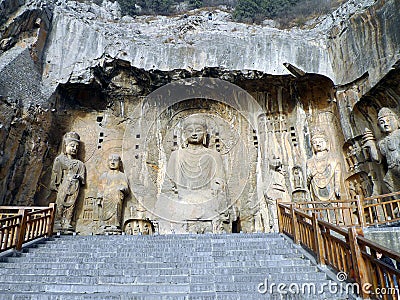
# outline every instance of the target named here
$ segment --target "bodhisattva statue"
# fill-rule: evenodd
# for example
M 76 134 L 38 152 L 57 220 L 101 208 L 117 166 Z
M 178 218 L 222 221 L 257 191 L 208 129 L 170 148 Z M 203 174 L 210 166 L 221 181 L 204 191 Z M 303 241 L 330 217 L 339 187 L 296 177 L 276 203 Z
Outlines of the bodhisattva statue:
M 67 132 L 63 139 L 62 154 L 56 157 L 53 165 L 51 183 L 51 189 L 57 191 L 56 205 L 57 205 L 55 229 L 57 230 L 70 231 L 74 230 L 71 224 L 80 188 L 80 186 L 85 184 L 86 171 L 84 163 L 77 159 L 77 157 L 80 141 L 80 136 L 75 132 Z
M 382 155 L 386 160 L 388 169 L 384 177 L 384 181 L 390 192 L 395 192 L 400 191 L 400 136 L 399 121 L 397 116 L 391 109 L 384 107 L 378 113 L 378 122 L 380 129 L 384 135 L 384 137 L 378 141 L 378 145 L 376 146 L 375 140 L 370 130 L 366 128 L 363 141 L 363 147 L 368 148 L 372 159 L 380 163 Z
M 263 231 L 266 232 L 273 231 L 278 232 L 277 202 L 279 200 L 285 202 L 290 202 L 290 198 L 286 186 L 285 178 L 282 167 L 282 162 L 279 156 L 273 155 L 269 162 L 269 171 L 266 183 L 265 182 L 266 186 L 264 186 L 264 196 L 265 202 L 261 205 L 260 209 L 263 227 Z
M 122 217 L 122 209 L 123 201 L 129 190 L 127 178 L 124 173 L 120 171 L 121 159 L 118 154 L 110 154 L 108 161 L 109 170 L 101 175 L 99 181 L 99 186 L 97 198 L 98 199 L 97 204 L 99 206 L 100 224 L 103 231 L 110 232 L 120 232 Z
M 337 200 L 340 198 L 341 184 L 341 165 L 338 159 L 331 155 L 328 148 L 328 140 L 326 134 L 321 130 L 318 129 L 312 132 L 312 138 L 311 140 L 314 156 L 307 161 L 307 184 L 313 201 L 326 201 L 327 203 L 332 200 Z
M 163 186 L 163 193 L 170 194 L 170 198 L 175 200 L 169 201 L 168 208 L 163 206 L 164 210 L 169 210 L 164 214 L 174 220 L 185 221 L 212 221 L 213 231 L 216 232 L 221 231 L 223 227 L 221 223 L 229 222 L 226 216 L 226 210 L 228 206 L 227 199 L 225 173 L 221 155 L 216 151 L 205 147 L 206 141 L 207 128 L 205 120 L 197 116 L 192 116 L 183 121 L 183 125 L 184 137 L 187 143 L 187 147 L 172 152 L 167 166 L 166 177 Z M 165 205 L 161 202 L 158 206 Z

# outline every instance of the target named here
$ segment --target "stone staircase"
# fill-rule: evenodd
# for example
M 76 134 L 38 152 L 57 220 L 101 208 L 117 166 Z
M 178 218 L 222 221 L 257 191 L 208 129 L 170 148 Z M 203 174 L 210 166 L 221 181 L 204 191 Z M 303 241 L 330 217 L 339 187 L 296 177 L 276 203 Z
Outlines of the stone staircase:
M 275 234 L 225 234 L 217 235 L 207 234 L 203 235 L 114 236 L 63 236 L 35 244 L 24 250 L 18 257 L 12 256 L 2 258 L 0 264 L 0 300 L 35 299 L 41 300 L 53 299 L 215 299 L 348 299 L 347 295 L 331 292 L 328 288 L 329 282 L 325 273 L 321 272 L 305 256 L 301 250 L 281 235 Z M 289 285 L 302 287 L 304 283 L 316 285 L 316 292 L 309 294 L 278 293 L 277 284 L 286 284 L 285 291 L 288 291 Z M 272 284 L 276 285 L 271 289 Z

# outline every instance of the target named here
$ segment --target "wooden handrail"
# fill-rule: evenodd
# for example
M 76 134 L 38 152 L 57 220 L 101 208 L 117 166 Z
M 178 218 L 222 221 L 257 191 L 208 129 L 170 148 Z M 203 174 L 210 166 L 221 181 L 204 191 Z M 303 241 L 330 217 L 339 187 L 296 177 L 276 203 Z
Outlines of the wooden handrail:
M 319 214 L 319 219 L 323 219 L 331 223 L 333 223 L 339 226 L 350 227 L 356 225 L 360 225 L 364 226 L 365 222 L 365 217 L 359 212 L 363 210 L 360 207 L 360 199 L 354 199 L 350 200 L 337 200 L 328 202 L 326 201 L 317 201 L 297 202 L 293 203 L 287 202 L 282 202 L 280 203 L 287 206 L 290 205 L 295 205 L 296 208 L 301 210 L 306 213 L 310 216 L 315 212 Z
M 387 193 L 389 194 L 376 195 L 364 198 L 365 201 L 378 199 L 390 197 L 398 195 L 400 196 L 400 190 L 399 192 Z
M 400 263 L 400 253 L 394 251 L 377 244 L 363 237 L 362 226 L 354 226 L 347 228 L 342 228 L 318 218 L 315 212 L 310 216 L 307 212 L 303 211 L 292 204 L 284 203 L 278 203 L 278 216 L 280 232 L 286 234 L 292 238 L 295 242 L 300 244 L 316 256 L 317 262 L 322 265 L 328 265 L 338 272 L 345 272 L 348 279 L 355 281 L 358 285 L 360 294 L 364 299 L 399 299 L 398 290 L 398 284 L 400 280 L 400 271 L 386 264 L 375 257 L 375 253 L 379 252 L 392 260 Z M 382 294 L 383 290 L 387 294 Z
M 50 236 L 53 234 L 53 230 L 55 215 L 55 204 L 53 203 L 46 207 L 26 207 L 0 206 L 0 216 L 13 214 L 13 216 L 9 216 L 4 218 L 0 218 L 0 252 L 2 252 L 14 248 L 17 250 L 21 250 L 24 243 L 34 240 L 41 237 Z M 16 211 L 12 213 L 8 211 Z

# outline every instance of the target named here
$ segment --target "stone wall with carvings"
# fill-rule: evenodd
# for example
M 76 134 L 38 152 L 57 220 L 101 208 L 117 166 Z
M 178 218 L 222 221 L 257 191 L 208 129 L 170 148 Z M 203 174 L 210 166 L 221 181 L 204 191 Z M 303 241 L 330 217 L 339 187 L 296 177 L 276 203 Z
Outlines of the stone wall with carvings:
M 358 7 L 349 2 L 342 8 L 343 16 L 326 17 L 315 28 L 283 30 L 233 23 L 220 11 L 214 24 L 203 20 L 201 15 L 187 18 L 172 17 L 166 23 L 166 17 L 123 19 L 115 6 L 103 7 L 72 1 L 49 2 L 41 1 L 10 6 L 10 1 L 2 0 L 0 4 L 7 8 L 0 16 L 8 20 L 0 30 L 0 205 L 44 205 L 56 201 L 58 192 L 51 188 L 53 162 L 63 151 L 63 136 L 68 132 L 78 132 L 80 139 L 77 157 L 85 166 L 85 184 L 80 185 L 72 222 L 73 228 L 82 234 L 101 233 L 106 226 L 101 218 L 99 191 L 110 186 L 122 192 L 120 184 L 102 179 L 110 170 L 109 161 L 110 153 L 122 157 L 117 176 L 126 178 L 127 186 L 118 201 L 122 201 L 121 219 L 109 233 L 143 234 L 181 232 L 248 232 L 276 230 L 275 200 L 300 201 L 346 199 L 391 191 L 386 179 L 395 165 L 392 161 L 398 147 L 396 135 L 382 130 L 378 124 L 379 112 L 383 107 L 390 108 L 394 115 L 400 116 L 400 70 L 398 51 L 397 17 L 383 20 L 388 11 L 398 13 L 396 1 L 365 1 Z M 172 187 L 180 184 L 176 179 L 167 191 L 169 202 L 163 203 L 168 165 L 174 159 L 182 165 L 186 161 L 175 157 L 189 146 L 184 136 L 184 121 L 196 115 L 205 121 L 201 151 L 219 162 L 214 164 L 191 156 L 192 167 L 207 183 L 200 191 L 206 199 L 219 202 L 197 207 L 218 210 L 213 216 L 195 210 L 190 214 L 181 213 L 187 203 L 178 202 L 191 189 Z M 352 51 L 370 42 L 374 35 L 378 42 L 357 54 Z M 199 89 L 190 79 L 212 78 Z M 215 165 L 224 170 L 223 175 L 204 173 Z M 374 28 L 385 33 L 385 40 L 374 34 Z M 182 99 L 174 93 L 185 86 Z M 391 153 L 378 145 L 385 140 Z M 363 19 L 373 19 L 376 25 L 366 24 Z M 91 16 L 92 23 L 82 16 Z

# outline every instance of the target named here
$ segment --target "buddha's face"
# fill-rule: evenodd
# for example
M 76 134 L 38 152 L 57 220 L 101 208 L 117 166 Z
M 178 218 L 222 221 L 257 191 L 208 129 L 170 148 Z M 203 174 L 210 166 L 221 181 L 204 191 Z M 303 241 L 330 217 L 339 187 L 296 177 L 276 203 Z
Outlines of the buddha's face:
M 202 144 L 205 136 L 206 130 L 203 125 L 199 124 L 193 124 L 195 123 L 187 125 L 186 126 L 184 130 L 185 135 L 187 138 L 188 143 L 193 144 Z
M 109 158 L 108 163 L 109 161 L 109 167 L 111 170 L 115 170 L 119 169 L 120 163 L 120 157 L 116 155 L 111 155 Z
M 65 147 L 66 154 L 72 156 L 76 156 L 79 148 L 79 143 L 76 141 L 70 141 L 66 143 L 66 149 Z
M 321 152 L 327 150 L 327 142 L 325 138 L 321 137 L 316 137 L 312 139 L 312 146 L 315 152 Z
M 397 118 L 394 116 L 390 116 L 384 116 L 380 118 L 378 120 L 381 131 L 385 133 L 390 133 L 399 128 L 399 124 Z

